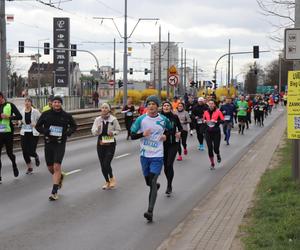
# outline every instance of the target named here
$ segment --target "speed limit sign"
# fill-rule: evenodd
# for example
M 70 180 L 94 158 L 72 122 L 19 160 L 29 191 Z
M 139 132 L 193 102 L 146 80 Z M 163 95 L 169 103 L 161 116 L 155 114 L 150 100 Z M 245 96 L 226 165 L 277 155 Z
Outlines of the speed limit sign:
M 168 79 L 168 83 L 172 86 L 176 86 L 178 84 L 179 80 L 178 75 L 170 75 Z

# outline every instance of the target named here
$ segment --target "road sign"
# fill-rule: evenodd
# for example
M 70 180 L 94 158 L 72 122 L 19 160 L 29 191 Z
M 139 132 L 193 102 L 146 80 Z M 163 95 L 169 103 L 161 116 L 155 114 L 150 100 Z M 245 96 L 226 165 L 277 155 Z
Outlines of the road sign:
M 168 79 L 168 83 L 172 86 L 176 86 L 178 84 L 179 80 L 179 79 L 178 75 L 170 75 Z
M 177 73 L 177 67 L 176 69 L 175 65 L 172 65 L 169 69 L 169 74 L 172 75 L 177 75 L 178 71 Z
M 292 29 L 285 29 L 285 41 L 284 56 L 286 60 L 300 60 L 300 30 L 299 28 L 296 28 Z
M 115 81 L 114 83 L 114 80 L 109 80 L 109 85 L 114 85 Z
M 288 103 L 287 107 L 288 119 L 288 138 L 291 139 L 300 139 L 300 71 L 289 71 L 288 74 Z

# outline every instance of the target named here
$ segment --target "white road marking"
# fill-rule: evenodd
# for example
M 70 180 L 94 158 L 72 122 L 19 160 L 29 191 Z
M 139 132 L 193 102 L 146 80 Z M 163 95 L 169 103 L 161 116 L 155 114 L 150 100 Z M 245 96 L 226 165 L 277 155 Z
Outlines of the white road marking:
M 82 169 L 78 169 L 68 172 L 66 172 L 65 175 L 68 176 L 72 174 L 77 173 L 82 171 Z
M 124 154 L 119 156 L 116 156 L 115 159 L 119 159 L 127 156 L 131 154 L 129 153 Z

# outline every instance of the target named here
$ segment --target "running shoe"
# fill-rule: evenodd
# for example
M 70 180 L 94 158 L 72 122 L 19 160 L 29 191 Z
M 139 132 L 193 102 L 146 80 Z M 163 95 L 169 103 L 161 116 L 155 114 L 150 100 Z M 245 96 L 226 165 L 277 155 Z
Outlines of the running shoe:
M 190 132 L 190 136 L 193 136 L 193 131 L 191 130 Z
M 215 170 L 215 164 L 211 164 L 210 169 L 211 170 Z
M 184 149 L 184 155 L 187 155 L 188 153 L 187 149 Z
M 18 177 L 19 175 L 19 171 L 16 164 L 14 162 L 13 167 L 13 171 L 14 177 Z
M 171 195 L 172 191 L 172 187 L 167 187 L 166 192 L 165 190 L 165 194 L 169 197 Z
M 200 144 L 199 146 L 199 150 L 202 151 L 204 151 L 205 150 L 204 145 L 205 144 Z
M 35 159 L 35 164 L 38 168 L 40 165 L 40 163 L 39 156 L 36 156 Z
M 58 200 L 58 195 L 56 192 L 55 194 L 51 194 L 49 197 L 50 202 L 51 201 L 55 201 Z
M 2 177 L 0 177 L 0 184 L 2 184 Z
M 107 190 L 110 189 L 110 182 L 106 182 L 102 187 L 103 190 Z
M 157 192 L 160 188 L 160 183 L 157 183 Z
M 111 188 L 115 188 L 116 186 L 116 181 L 114 177 L 112 177 L 111 179 L 110 177 L 109 187 Z
M 147 222 L 152 222 L 153 218 L 153 213 L 148 211 L 144 213 L 144 217 L 149 221 Z
M 182 161 L 183 159 L 181 155 L 179 155 L 177 159 L 177 161 Z
M 217 162 L 220 163 L 221 161 L 221 157 L 219 153 L 217 156 Z
M 26 172 L 27 176 L 28 175 L 33 173 L 33 168 L 28 168 Z
M 58 189 L 61 189 L 63 185 L 64 178 L 66 174 L 63 172 L 61 172 L 61 177 L 58 185 L 59 185 Z

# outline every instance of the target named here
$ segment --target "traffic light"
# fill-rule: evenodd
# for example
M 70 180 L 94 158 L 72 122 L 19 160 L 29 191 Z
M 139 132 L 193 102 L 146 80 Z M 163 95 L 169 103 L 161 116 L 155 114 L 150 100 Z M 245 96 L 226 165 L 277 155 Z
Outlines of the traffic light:
M 49 55 L 50 53 L 50 48 L 49 50 L 50 46 L 50 43 L 44 43 L 44 55 Z
M 133 68 L 130 68 L 129 70 L 129 74 L 132 75 L 133 73 Z
M 24 53 L 24 41 L 19 41 L 18 45 L 19 45 L 18 49 L 19 53 Z
M 76 52 L 77 48 L 77 45 L 75 44 L 71 44 L 71 50 L 72 48 L 71 52 L 71 56 L 74 57 L 77 55 L 77 50 Z
M 257 59 L 258 57 L 259 59 L 259 46 L 253 46 L 253 58 Z
M 114 68 L 111 68 L 111 73 L 113 76 L 115 72 Z
M 194 87 L 196 83 L 193 81 L 190 82 L 190 87 Z
M 118 82 L 118 86 L 119 88 L 123 87 L 123 83 L 120 79 Z
M 149 74 L 148 73 L 148 69 L 146 67 L 144 71 L 145 75 Z

